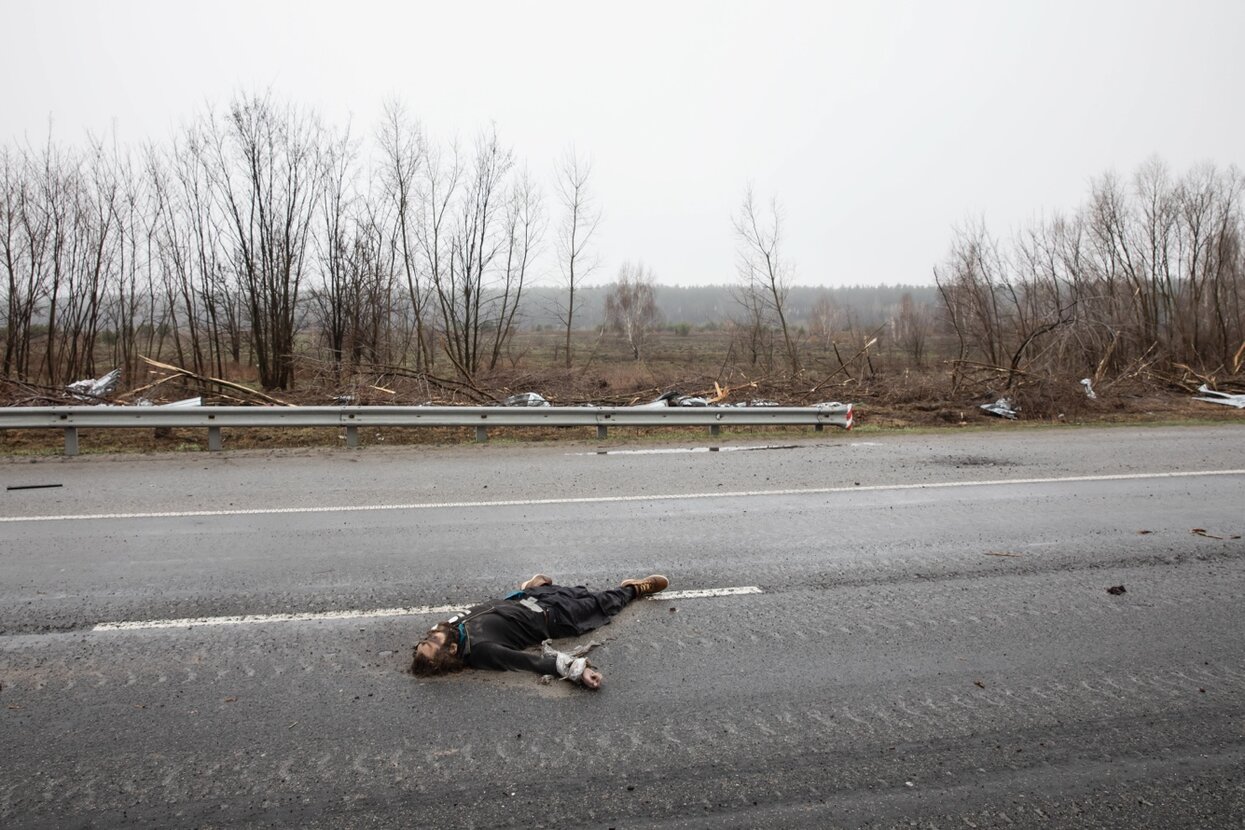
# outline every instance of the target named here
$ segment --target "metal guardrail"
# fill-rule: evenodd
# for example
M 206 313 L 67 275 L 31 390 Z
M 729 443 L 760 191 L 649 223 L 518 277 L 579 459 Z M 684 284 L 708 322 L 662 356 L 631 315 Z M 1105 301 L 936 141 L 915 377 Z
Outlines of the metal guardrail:
M 179 408 L 124 406 L 24 407 L 0 408 L 0 429 L 64 429 L 66 455 L 78 454 L 78 429 L 147 428 L 208 428 L 210 452 L 222 450 L 222 428 L 279 427 L 345 427 L 348 447 L 357 447 L 359 427 L 476 427 L 476 441 L 486 441 L 489 427 L 596 426 L 598 438 L 605 439 L 610 426 L 708 426 L 711 434 L 718 435 L 722 426 L 766 425 L 813 426 L 820 431 L 827 424 L 850 429 L 853 422 L 852 404 L 834 403 L 811 407 L 645 407 L 438 407 L 434 406 L 188 407 Z

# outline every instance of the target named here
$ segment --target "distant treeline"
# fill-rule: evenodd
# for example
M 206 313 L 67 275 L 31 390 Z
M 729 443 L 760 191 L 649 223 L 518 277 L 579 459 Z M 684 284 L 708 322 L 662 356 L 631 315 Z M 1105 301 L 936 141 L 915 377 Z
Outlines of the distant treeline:
M 856 325 L 867 329 L 876 328 L 891 319 L 906 293 L 918 304 L 929 306 L 939 302 L 936 286 L 883 285 L 838 287 L 792 286 L 786 299 L 793 325 L 809 327 L 819 303 L 828 303 Z M 683 286 L 654 285 L 655 300 L 661 324 L 669 326 L 685 323 L 695 328 L 724 327 L 741 314 L 735 295 L 737 287 L 729 285 Z M 548 287 L 532 287 L 525 293 L 524 328 L 552 328 L 560 325 L 558 306 L 560 290 Z M 612 283 L 603 281 L 583 288 L 577 316 L 584 329 L 599 328 L 605 324 L 604 305 Z

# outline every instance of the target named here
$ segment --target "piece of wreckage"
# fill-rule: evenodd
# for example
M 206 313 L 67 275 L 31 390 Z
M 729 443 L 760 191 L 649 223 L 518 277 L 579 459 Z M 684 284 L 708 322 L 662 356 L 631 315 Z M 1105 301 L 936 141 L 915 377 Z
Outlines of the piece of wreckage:
M 88 400 L 105 398 L 113 392 L 119 384 L 121 371 L 119 367 L 98 378 L 80 380 L 67 384 L 65 389 L 78 400 Z
M 711 399 L 701 395 L 685 395 L 675 391 L 669 391 L 646 403 L 632 405 L 632 408 L 698 407 L 720 406 L 725 407 L 776 407 L 781 405 L 775 401 L 764 399 L 753 399 L 746 401 L 730 403 L 722 402 L 721 397 L 725 394 L 720 392 L 719 396 Z M 815 404 L 814 407 L 843 406 L 835 402 Z
M 1240 409 L 1245 409 L 1245 394 L 1226 393 L 1211 389 L 1206 384 L 1202 384 L 1197 390 L 1200 394 L 1192 399 L 1196 400 L 1220 404 L 1234 407 Z
M 1009 419 L 1015 420 L 1018 416 L 1019 408 L 1015 407 L 1010 399 L 1003 397 L 993 402 L 979 405 L 979 408 L 990 414 Z
M 540 394 L 535 392 L 526 392 L 512 395 L 505 399 L 502 406 L 511 407 L 546 407 L 551 406 L 550 402 Z

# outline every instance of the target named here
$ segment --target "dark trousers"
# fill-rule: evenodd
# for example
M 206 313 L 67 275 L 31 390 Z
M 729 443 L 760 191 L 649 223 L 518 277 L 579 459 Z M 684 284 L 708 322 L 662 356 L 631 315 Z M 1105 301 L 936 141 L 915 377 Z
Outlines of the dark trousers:
M 550 633 L 553 638 L 571 637 L 586 633 L 610 622 L 610 618 L 620 612 L 636 595 L 630 587 L 609 589 L 604 591 L 592 591 L 583 586 L 574 587 L 550 585 L 526 590 L 526 594 L 537 599 L 540 604 L 547 609 Z

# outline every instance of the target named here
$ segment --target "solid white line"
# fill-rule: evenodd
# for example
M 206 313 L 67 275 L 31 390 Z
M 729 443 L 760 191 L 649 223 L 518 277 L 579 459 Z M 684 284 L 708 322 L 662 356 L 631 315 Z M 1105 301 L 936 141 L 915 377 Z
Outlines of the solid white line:
M 106 622 L 93 626 L 91 632 L 131 631 L 140 630 L 271 623 L 374 618 L 461 613 L 467 606 L 446 605 L 365 610 L 247 615 L 159 620 Z M 730 596 L 763 593 L 758 586 L 737 586 L 731 587 L 662 592 L 647 599 L 685 599 Z
M 751 445 L 747 446 L 725 445 L 723 446 L 705 446 L 678 448 L 624 449 L 616 450 L 600 450 L 596 451 L 565 453 L 569 456 L 630 455 L 652 455 L 720 452 L 725 453 L 747 451 L 767 450 L 796 449 L 798 445 Z
M 181 518 L 322 513 L 445 509 L 667 501 L 775 496 L 817 495 L 856 492 L 873 492 L 980 487 L 994 487 L 1062 483 L 1097 482 L 1245 475 L 1245 469 L 1154 473 L 1113 474 L 1019 479 L 985 480 L 789 489 L 694 493 L 456 502 L 437 502 L 394 504 L 180 511 L 0 517 L 0 523 L 124 519 Z
M 451 614 L 464 610 L 463 606 L 423 606 L 419 607 L 317 612 L 189 618 L 164 620 L 109 622 L 97 624 L 91 630 L 96 632 L 229 625 L 281 622 L 293 622 L 350 619 L 357 619 L 434 614 Z

